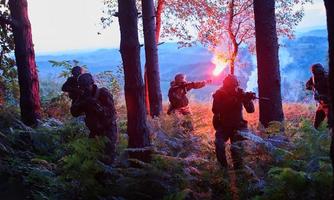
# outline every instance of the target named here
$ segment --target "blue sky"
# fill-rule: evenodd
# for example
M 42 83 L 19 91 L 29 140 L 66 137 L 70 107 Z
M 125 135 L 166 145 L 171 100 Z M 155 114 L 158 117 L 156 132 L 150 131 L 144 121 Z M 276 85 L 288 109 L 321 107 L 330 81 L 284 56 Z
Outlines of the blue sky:
M 33 39 L 35 46 L 36 53 L 42 53 L 63 51 L 80 50 L 102 48 L 119 47 L 119 32 L 117 22 L 107 30 L 103 30 L 99 23 L 99 19 L 101 15 L 103 5 L 101 0 L 29 0 L 29 13 L 32 26 L 33 35 Z M 314 0 L 314 4 L 306 7 L 304 20 L 297 26 L 297 31 L 302 31 L 317 26 L 325 26 L 325 12 L 323 4 L 323 0 Z M 102 34 L 98 36 L 97 32 L 102 32 Z

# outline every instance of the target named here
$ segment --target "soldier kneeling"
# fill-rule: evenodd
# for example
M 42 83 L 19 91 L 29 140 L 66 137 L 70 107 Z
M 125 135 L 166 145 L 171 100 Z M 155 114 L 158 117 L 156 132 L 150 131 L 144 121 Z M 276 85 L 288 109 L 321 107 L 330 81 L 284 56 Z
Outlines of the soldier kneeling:
M 314 124 L 314 128 L 318 129 L 321 123 L 321 121 L 322 123 L 327 116 L 328 120 L 328 125 L 330 128 L 331 124 L 331 116 L 329 110 L 329 105 L 328 80 L 328 76 L 323 66 L 319 63 L 318 63 L 311 66 L 311 71 L 313 75 L 307 82 L 306 85 L 306 89 L 308 90 L 312 90 L 314 93 L 314 98 L 318 103 L 318 105 L 315 117 Z
M 230 138 L 231 144 L 231 152 L 233 163 L 234 169 L 238 169 L 242 167 L 242 160 L 241 156 L 242 150 L 241 141 L 245 139 L 239 134 L 239 130 L 247 129 L 247 121 L 243 119 L 242 110 L 244 106 L 248 113 L 252 113 L 255 111 L 254 106 L 252 100 L 255 99 L 255 94 L 250 92 L 245 93 L 242 89 L 238 87 L 239 85 L 237 78 L 233 75 L 229 75 L 224 79 L 223 84 L 221 88 L 217 90 L 213 96 L 213 104 L 212 111 L 214 115 L 213 118 L 213 124 L 216 131 L 215 136 L 216 138 L 215 143 L 217 159 L 223 168 L 227 167 L 227 162 L 225 152 L 225 144 Z
M 89 137 L 93 138 L 97 136 L 106 136 L 109 140 L 106 146 L 106 153 L 111 159 L 105 162 L 111 163 L 115 157 L 116 144 L 118 139 L 118 134 L 116 120 L 116 111 L 114 105 L 113 97 L 111 93 L 105 88 L 98 88 L 94 83 L 92 75 L 88 73 L 84 73 L 78 77 L 78 84 L 83 93 L 71 106 L 71 113 L 75 118 L 81 115 L 85 115 L 85 123 L 90 131 Z

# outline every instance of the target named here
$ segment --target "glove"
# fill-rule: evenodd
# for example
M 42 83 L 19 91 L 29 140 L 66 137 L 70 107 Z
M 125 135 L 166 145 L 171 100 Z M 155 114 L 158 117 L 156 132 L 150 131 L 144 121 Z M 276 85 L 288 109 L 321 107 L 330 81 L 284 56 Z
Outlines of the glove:
M 245 95 L 245 100 L 250 101 L 256 99 L 256 94 L 253 92 L 246 92 Z

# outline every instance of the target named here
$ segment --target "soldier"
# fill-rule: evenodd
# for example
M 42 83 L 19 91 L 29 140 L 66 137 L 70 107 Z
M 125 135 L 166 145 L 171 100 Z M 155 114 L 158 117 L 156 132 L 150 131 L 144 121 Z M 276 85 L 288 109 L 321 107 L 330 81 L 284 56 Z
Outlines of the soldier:
M 72 103 L 79 97 L 82 91 L 79 89 L 78 82 L 77 80 L 80 75 L 84 73 L 84 69 L 83 68 L 79 66 L 76 66 L 71 69 L 72 76 L 68 78 L 64 84 L 63 83 L 62 90 L 64 92 L 68 92 L 69 96 L 69 97 L 72 101 Z
M 211 80 L 196 82 L 187 82 L 186 80 L 186 76 L 183 74 L 178 74 L 175 76 L 175 80 L 171 82 L 170 87 L 168 94 L 169 99 L 170 103 L 167 113 L 169 115 L 174 112 L 175 112 L 179 113 L 183 115 L 187 115 L 191 113 L 188 105 L 189 101 L 186 95 L 189 90 L 194 89 L 198 89 L 204 87 L 207 83 L 211 83 Z
M 326 117 L 327 116 L 329 122 L 330 122 L 330 118 L 328 115 L 329 108 L 328 89 L 328 77 L 326 72 L 323 66 L 319 63 L 311 65 L 311 71 L 313 75 L 307 82 L 306 85 L 306 89 L 308 90 L 312 90 L 314 93 L 314 98 L 318 103 L 318 105 L 315 117 L 314 124 L 314 128 L 318 129 L 321 123 Z
M 79 87 L 83 92 L 81 96 L 72 104 L 71 109 L 71 113 L 75 118 L 81 115 L 85 115 L 85 121 L 86 125 L 90 131 L 89 137 L 93 138 L 97 136 L 106 136 L 109 140 L 106 147 L 106 152 L 110 157 L 110 162 L 114 161 L 117 139 L 118 141 L 118 134 L 116 120 L 116 111 L 114 105 L 113 97 L 111 93 L 105 88 L 98 88 L 94 83 L 92 75 L 88 73 L 84 73 L 78 77 L 78 83 Z
M 217 90 L 213 96 L 213 104 L 212 111 L 214 115 L 213 118 L 213 125 L 216 131 L 215 135 L 216 141 L 215 139 L 216 155 L 218 160 L 222 167 L 227 167 L 227 162 L 225 152 L 225 144 L 230 138 L 231 144 L 231 152 L 233 163 L 234 169 L 239 169 L 242 165 L 241 151 L 242 149 L 240 142 L 245 139 L 238 132 L 243 129 L 247 129 L 247 121 L 243 119 L 242 110 L 244 106 L 248 113 L 252 113 L 255 111 L 254 106 L 252 100 L 256 98 L 255 93 L 249 92 L 244 92 L 239 86 L 237 78 L 233 75 L 228 75 L 223 82 L 223 86 Z

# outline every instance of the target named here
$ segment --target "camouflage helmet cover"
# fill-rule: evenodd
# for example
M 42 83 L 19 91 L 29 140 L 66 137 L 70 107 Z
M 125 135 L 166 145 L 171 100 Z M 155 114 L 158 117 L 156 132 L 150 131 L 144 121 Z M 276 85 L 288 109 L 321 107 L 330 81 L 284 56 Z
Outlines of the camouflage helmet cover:
M 317 64 L 313 64 L 311 67 L 311 70 L 313 74 L 321 74 L 325 72 L 325 70 L 323 66 L 319 63 L 315 63 Z
M 235 88 L 239 86 L 239 84 L 238 80 L 236 76 L 229 74 L 231 75 L 229 75 L 224 79 L 223 84 L 224 87 Z
M 181 74 L 177 74 L 175 77 L 175 82 L 178 83 L 186 82 L 186 76 L 184 74 L 180 73 Z
M 92 75 L 89 73 L 83 73 L 85 74 L 81 74 L 78 78 L 78 83 L 79 87 L 83 87 L 84 88 L 94 84 L 94 80 Z

